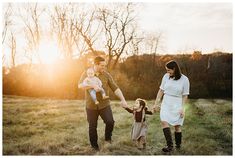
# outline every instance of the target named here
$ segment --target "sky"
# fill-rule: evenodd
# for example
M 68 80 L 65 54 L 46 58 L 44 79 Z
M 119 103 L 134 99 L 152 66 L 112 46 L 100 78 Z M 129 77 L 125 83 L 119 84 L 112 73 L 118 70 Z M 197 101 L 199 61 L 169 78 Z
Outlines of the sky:
M 161 31 L 164 36 L 164 50 L 160 50 L 163 52 L 174 53 L 185 51 L 201 50 L 204 53 L 210 53 L 214 51 L 219 50 L 232 53 L 232 19 L 233 7 L 232 3 L 143 3 L 144 5 L 139 18 L 140 27 L 147 31 Z
M 211 53 L 216 51 L 220 51 L 232 53 L 233 51 L 233 44 L 232 40 L 233 34 L 233 29 L 232 25 L 233 21 L 233 3 L 194 3 L 191 2 L 171 3 L 142 2 L 139 2 L 138 13 L 138 23 L 141 30 L 148 33 L 155 32 L 161 32 L 162 34 L 160 41 L 161 46 L 157 51 L 157 53 L 162 54 L 191 53 L 196 50 L 200 51 L 204 54 L 207 53 Z M 19 45 L 24 45 L 27 43 L 22 38 L 18 43 L 18 49 L 23 50 Z M 44 58 L 49 62 L 52 61 L 47 59 L 49 59 L 48 54 L 43 54 Z M 48 46 L 43 48 L 41 52 L 48 52 L 44 50 L 48 48 Z M 17 28 L 22 21 L 17 21 Z M 47 2 L 43 4 L 50 6 Z M 21 59 L 20 62 L 26 62 Z M 9 49 L 7 52 L 10 53 Z M 50 57 L 53 58 L 54 56 Z

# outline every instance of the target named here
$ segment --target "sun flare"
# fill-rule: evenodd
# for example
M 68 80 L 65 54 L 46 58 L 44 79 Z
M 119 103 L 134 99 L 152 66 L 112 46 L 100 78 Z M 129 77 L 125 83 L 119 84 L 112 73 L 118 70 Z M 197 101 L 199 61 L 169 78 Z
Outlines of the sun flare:
M 41 62 L 45 64 L 52 64 L 58 59 L 60 54 L 59 55 L 59 50 L 58 46 L 55 42 L 49 41 L 44 41 L 40 44 L 38 52 Z

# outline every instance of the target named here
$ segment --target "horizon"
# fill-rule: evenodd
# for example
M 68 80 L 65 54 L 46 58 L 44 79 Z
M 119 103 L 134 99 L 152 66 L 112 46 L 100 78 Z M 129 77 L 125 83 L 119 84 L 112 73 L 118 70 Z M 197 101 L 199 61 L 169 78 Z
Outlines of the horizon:
M 42 65 L 46 66 L 47 65 L 49 69 L 53 67 L 57 64 L 58 64 L 58 62 L 64 61 L 67 59 L 63 58 L 59 58 L 52 63 L 25 63 L 17 64 L 16 67 L 18 66 L 27 65 Z M 194 52 L 190 53 L 186 53 L 172 54 L 155 54 L 157 56 L 177 56 L 184 55 L 182 56 L 187 55 L 193 55 Z M 231 55 L 234 53 L 226 52 L 217 51 L 210 53 L 203 53 L 199 51 L 195 51 L 201 53 L 201 55 L 213 55 L 218 53 L 225 54 L 231 54 Z M 144 53 L 143 54 L 139 54 L 139 55 L 134 54 L 129 56 L 127 56 L 124 58 L 121 59 L 123 60 L 118 62 L 121 63 L 127 59 L 127 58 L 135 56 L 141 56 L 150 55 L 154 55 L 154 54 Z M 7 70 L 11 68 L 10 66 L 3 65 L 1 66 Z M 89 60 L 93 60 L 89 57 L 87 60 L 89 61 L 87 62 L 92 62 Z M 77 60 L 80 58 L 74 58 L 71 60 Z M 84 56 L 86 55 L 88 54 L 84 54 Z

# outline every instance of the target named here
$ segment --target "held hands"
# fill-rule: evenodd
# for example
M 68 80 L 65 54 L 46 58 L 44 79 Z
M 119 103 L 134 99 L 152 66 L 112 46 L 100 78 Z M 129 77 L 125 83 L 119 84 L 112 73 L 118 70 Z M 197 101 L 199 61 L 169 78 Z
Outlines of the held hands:
M 124 100 L 121 101 L 121 105 L 123 108 L 127 108 L 128 106 L 127 107 L 127 102 Z
M 160 96 L 159 98 L 159 94 L 158 94 L 155 102 L 153 108 L 154 113 L 157 112 L 161 111 L 160 110 L 161 98 Z
M 160 106 L 156 104 L 153 106 L 153 110 L 154 114 L 155 112 L 159 112 L 160 110 Z

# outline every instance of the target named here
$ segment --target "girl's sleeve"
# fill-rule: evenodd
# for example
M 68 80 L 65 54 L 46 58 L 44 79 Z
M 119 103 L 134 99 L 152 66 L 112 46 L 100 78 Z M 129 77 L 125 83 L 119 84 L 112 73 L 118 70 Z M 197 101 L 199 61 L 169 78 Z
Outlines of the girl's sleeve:
M 126 107 L 125 110 L 126 110 L 130 113 L 133 113 L 133 110 L 128 107 Z
M 152 111 L 148 111 L 148 108 L 145 108 L 145 114 L 153 115 L 151 114 L 153 114 Z
M 189 79 L 186 77 L 183 83 L 183 95 L 189 95 L 189 91 L 190 87 Z

